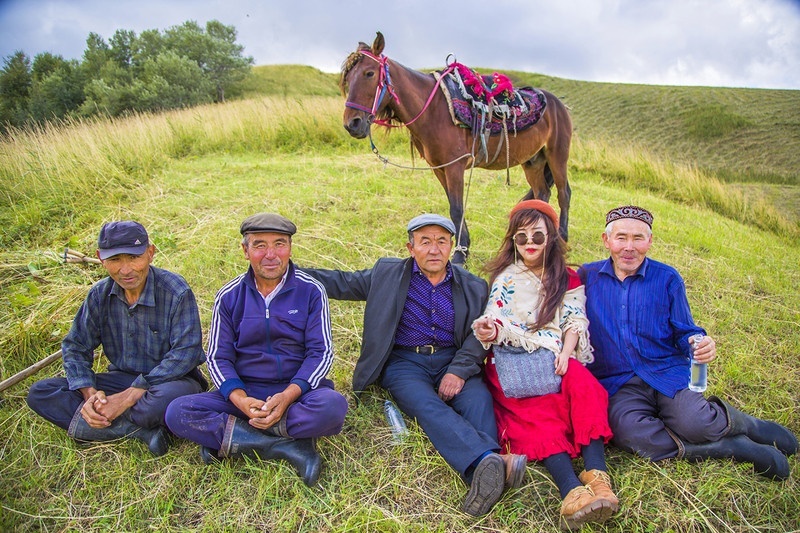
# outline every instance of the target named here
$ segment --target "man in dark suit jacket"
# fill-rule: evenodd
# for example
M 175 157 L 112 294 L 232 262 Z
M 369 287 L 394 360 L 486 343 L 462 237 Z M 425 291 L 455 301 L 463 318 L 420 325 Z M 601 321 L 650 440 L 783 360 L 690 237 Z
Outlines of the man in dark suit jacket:
M 464 511 L 475 516 L 486 514 L 499 499 L 505 487 L 518 488 L 521 484 L 527 460 L 524 456 L 498 455 L 497 429 L 490 395 L 482 379 L 481 368 L 486 352 L 474 336 L 470 325 L 484 310 L 488 293 L 486 281 L 449 262 L 455 228 L 449 219 L 438 215 L 426 214 L 412 219 L 408 226 L 410 259 L 382 258 L 370 269 L 353 272 L 311 269 L 302 269 L 325 286 L 330 299 L 366 301 L 361 354 L 353 373 L 353 389 L 358 395 L 376 381 L 388 390 L 406 415 L 416 419 L 442 457 L 458 472 L 470 487 L 463 506 Z

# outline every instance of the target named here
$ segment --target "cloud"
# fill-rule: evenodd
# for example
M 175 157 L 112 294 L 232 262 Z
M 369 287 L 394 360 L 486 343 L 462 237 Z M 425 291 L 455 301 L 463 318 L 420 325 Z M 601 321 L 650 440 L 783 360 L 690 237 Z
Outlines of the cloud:
M 328 72 L 337 72 L 343 59 L 362 41 L 372 42 L 378 29 L 386 36 L 386 54 L 408 66 L 421 69 L 441 67 L 450 52 L 462 63 L 478 67 L 528 71 L 575 79 L 614 82 L 791 88 L 800 89 L 800 4 L 795 0 L 674 0 L 669 2 L 649 0 L 566 0 L 546 4 L 524 0 L 502 0 L 491 2 L 472 0 L 430 2 L 423 0 L 378 3 L 373 0 L 346 0 L 334 3 L 327 0 L 264 1 L 260 0 L 100 1 L 13 0 L 0 3 L 0 54 L 6 56 L 20 48 L 31 56 L 46 50 L 69 57 L 81 57 L 89 31 L 110 38 L 117 29 L 164 29 L 191 19 L 203 23 L 214 18 L 237 28 L 240 42 L 258 64 L 306 63 Z

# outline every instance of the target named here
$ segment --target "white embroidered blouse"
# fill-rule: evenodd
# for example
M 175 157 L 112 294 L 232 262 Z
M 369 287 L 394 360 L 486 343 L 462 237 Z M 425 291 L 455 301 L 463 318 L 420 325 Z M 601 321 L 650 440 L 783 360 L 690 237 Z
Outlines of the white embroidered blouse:
M 508 344 L 524 348 L 530 352 L 542 347 L 550 350 L 557 354 L 561 352 L 564 332 L 570 329 L 578 333 L 578 344 L 571 355 L 584 365 L 593 362 L 594 358 L 589 340 L 588 321 L 585 309 L 586 298 L 582 284 L 566 292 L 553 320 L 542 328 L 535 331 L 528 329 L 536 322 L 544 294 L 542 282 L 519 260 L 516 264 L 509 265 L 493 282 L 485 312 L 481 318 L 488 316 L 498 327 L 498 335 L 491 341 L 482 343 L 485 348 L 489 348 L 492 344 Z

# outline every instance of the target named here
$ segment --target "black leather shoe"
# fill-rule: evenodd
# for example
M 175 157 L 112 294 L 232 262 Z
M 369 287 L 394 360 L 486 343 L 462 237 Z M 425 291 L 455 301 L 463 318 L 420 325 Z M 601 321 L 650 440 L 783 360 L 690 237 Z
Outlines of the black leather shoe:
M 474 471 L 470 487 L 463 504 L 463 511 L 473 516 L 481 516 L 487 514 L 502 496 L 506 477 L 505 464 L 502 458 L 497 453 L 490 453 L 479 462 Z

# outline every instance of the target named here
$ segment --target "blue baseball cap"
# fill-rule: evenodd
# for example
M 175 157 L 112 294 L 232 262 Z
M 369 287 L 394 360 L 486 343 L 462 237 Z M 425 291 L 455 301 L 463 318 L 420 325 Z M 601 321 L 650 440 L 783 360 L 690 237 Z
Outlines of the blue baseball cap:
M 443 216 L 435 214 L 423 214 L 413 218 L 408 224 L 407 229 L 408 233 L 414 231 L 422 227 L 430 225 L 436 225 L 445 229 L 454 236 L 456 232 L 455 227 L 451 220 Z
M 137 222 L 131 221 L 115 221 L 104 224 L 101 229 L 98 238 L 98 249 L 99 259 L 104 260 L 118 254 L 140 255 L 145 252 L 149 244 L 148 234 L 143 226 Z

